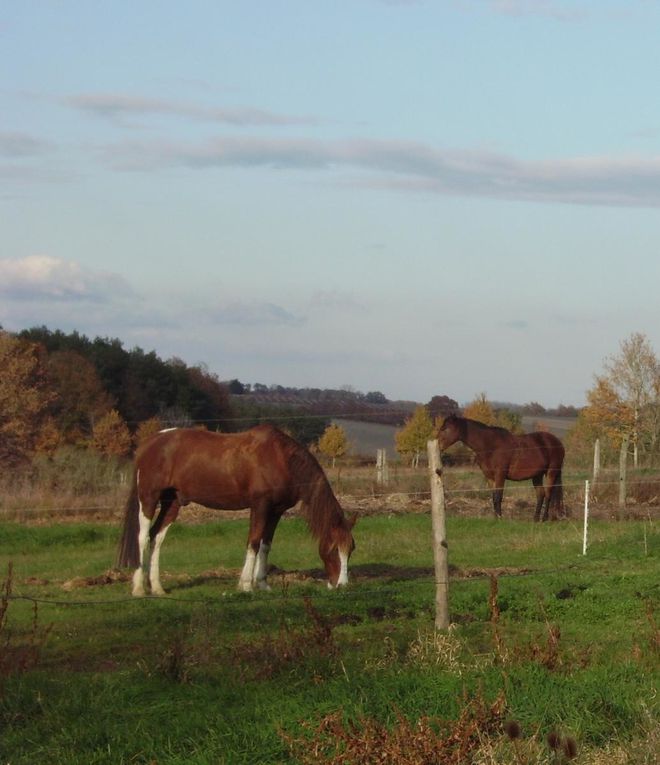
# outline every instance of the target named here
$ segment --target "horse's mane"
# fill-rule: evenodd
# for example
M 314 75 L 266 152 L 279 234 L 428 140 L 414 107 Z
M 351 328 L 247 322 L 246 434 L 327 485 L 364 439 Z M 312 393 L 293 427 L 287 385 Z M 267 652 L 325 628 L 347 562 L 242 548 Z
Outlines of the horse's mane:
M 464 418 L 456 418 L 458 419 L 462 419 L 468 424 L 472 427 L 477 427 L 478 429 L 485 430 L 492 432 L 498 432 L 503 435 L 512 435 L 511 431 L 510 431 L 503 427 L 499 426 L 488 425 L 482 422 L 468 418 L 462 417 Z
M 316 459 L 307 449 L 285 434 L 278 432 L 281 437 L 286 440 L 285 448 L 288 454 L 288 463 L 291 480 L 296 486 L 302 505 L 303 513 L 312 536 L 318 539 L 327 536 L 330 527 L 336 525 L 344 519 L 343 512 L 333 492 L 325 473 Z

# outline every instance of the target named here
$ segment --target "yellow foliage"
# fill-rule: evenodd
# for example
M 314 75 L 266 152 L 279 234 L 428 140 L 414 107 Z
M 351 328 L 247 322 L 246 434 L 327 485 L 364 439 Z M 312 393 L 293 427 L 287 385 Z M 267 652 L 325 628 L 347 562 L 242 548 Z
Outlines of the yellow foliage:
M 131 451 L 131 437 L 129 429 L 117 411 L 113 409 L 100 419 L 94 428 L 92 442 L 92 447 L 99 452 L 108 456 L 125 456 Z
M 492 426 L 498 424 L 496 412 L 490 402 L 488 401 L 485 393 L 480 393 L 471 403 L 467 404 L 463 411 L 463 416 L 470 419 Z
M 434 425 L 428 410 L 425 406 L 419 405 L 414 411 L 411 417 L 407 419 L 402 429 L 396 432 L 395 437 L 396 450 L 401 455 L 411 460 L 412 464 L 416 466 L 419 460 L 419 455 L 426 449 L 427 443 L 433 436 L 435 430 Z
M 623 400 L 609 379 L 604 377 L 597 377 L 595 387 L 587 392 L 587 406 L 581 411 L 586 425 L 588 425 L 595 435 L 604 437 L 611 441 L 613 445 L 618 447 L 626 434 L 630 433 L 634 423 L 634 411 L 632 406 L 627 402 Z
M 135 442 L 137 446 L 163 429 L 163 425 L 161 421 L 158 417 L 152 417 L 152 418 L 142 421 L 139 425 L 135 434 Z
M 348 439 L 345 431 L 341 426 L 334 424 L 330 424 L 323 433 L 318 442 L 318 448 L 321 453 L 328 457 L 332 458 L 334 466 L 336 458 L 344 456 L 348 450 Z

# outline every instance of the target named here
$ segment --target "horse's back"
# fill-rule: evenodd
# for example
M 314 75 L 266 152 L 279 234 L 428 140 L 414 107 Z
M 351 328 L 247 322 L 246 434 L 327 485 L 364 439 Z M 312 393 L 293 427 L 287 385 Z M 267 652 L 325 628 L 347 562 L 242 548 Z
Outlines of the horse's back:
M 257 495 L 281 496 L 288 494 L 291 483 L 287 451 L 295 442 L 273 427 L 262 425 L 240 433 L 218 433 L 200 429 L 183 428 L 161 432 L 153 437 L 141 447 L 136 456 L 136 468 L 140 474 L 140 484 L 145 490 L 160 491 L 166 488 L 174 488 L 182 502 L 194 501 L 207 506 L 234 509 L 250 506 Z
M 547 456 L 552 462 L 557 463 L 561 466 L 565 453 L 565 449 L 559 438 L 553 434 L 547 431 L 536 431 L 528 436 L 534 439 Z

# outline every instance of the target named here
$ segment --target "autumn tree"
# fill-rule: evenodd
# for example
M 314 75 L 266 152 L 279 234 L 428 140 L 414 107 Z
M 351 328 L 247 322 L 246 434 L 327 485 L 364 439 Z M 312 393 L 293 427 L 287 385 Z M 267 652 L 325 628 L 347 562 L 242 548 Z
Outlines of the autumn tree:
M 0 368 L 3 372 L 0 376 L 0 463 L 6 466 L 16 465 L 29 458 L 37 449 L 41 435 L 45 427 L 50 428 L 49 440 L 52 439 L 52 420 L 49 416 L 49 407 L 54 397 L 47 387 L 46 376 L 41 353 L 38 345 L 21 340 L 0 329 Z
M 452 414 L 458 414 L 460 407 L 456 401 L 445 395 L 434 395 L 426 405 L 427 408 L 431 417 L 434 421 L 439 418 L 445 419 L 444 418 Z
M 652 453 L 657 450 L 660 427 L 660 364 L 646 336 L 641 333 L 633 333 L 630 337 L 621 342 L 619 353 L 608 358 L 604 364 L 604 373 L 596 375 L 594 387 L 587 392 L 587 406 L 584 411 L 584 417 L 595 433 L 608 439 L 615 445 L 620 444 L 625 437 L 629 438 L 633 448 L 634 464 L 638 465 L 640 450 Z
M 97 451 L 107 456 L 125 456 L 130 453 L 132 440 L 130 432 L 126 424 L 117 411 L 113 409 L 102 417 L 94 427 L 92 441 L 92 447 Z
M 336 459 L 343 456 L 347 453 L 349 446 L 347 435 L 344 429 L 339 425 L 332 423 L 325 430 L 318 442 L 318 449 L 324 455 L 332 459 L 332 467 L 334 468 L 336 463 Z
M 514 433 L 522 433 L 522 417 L 518 413 L 506 408 L 502 408 L 496 409 L 488 399 L 485 393 L 480 393 L 473 401 L 466 405 L 463 411 L 463 416 L 490 426 L 502 427 Z
M 56 393 L 56 399 L 53 405 L 53 413 L 60 430 L 67 441 L 74 443 L 90 437 L 96 422 L 113 407 L 113 399 L 105 390 L 93 363 L 76 351 L 70 350 L 60 350 L 49 354 L 46 364 L 50 381 Z
M 153 417 L 141 422 L 136 430 L 134 439 L 136 446 L 139 445 L 154 435 L 162 430 L 164 426 L 158 417 Z
M 463 412 L 464 417 L 480 422 L 487 425 L 493 426 L 497 424 L 497 416 L 494 408 L 487 398 L 486 394 L 482 392 L 476 396 L 474 400 L 465 406 Z
M 418 467 L 420 454 L 426 449 L 428 440 L 433 439 L 434 429 L 433 421 L 426 406 L 421 405 L 416 407 L 411 417 L 406 420 L 403 428 L 395 433 L 396 450 L 403 457 L 410 460 L 412 467 Z

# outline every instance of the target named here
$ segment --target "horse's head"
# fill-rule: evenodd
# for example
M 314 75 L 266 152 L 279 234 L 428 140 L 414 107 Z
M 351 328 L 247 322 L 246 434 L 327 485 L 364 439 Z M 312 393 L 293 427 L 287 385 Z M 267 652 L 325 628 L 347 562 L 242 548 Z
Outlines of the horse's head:
M 348 561 L 355 547 L 352 531 L 358 516 L 354 515 L 350 518 L 344 518 L 341 524 L 330 529 L 327 539 L 321 541 L 319 548 L 319 554 L 323 561 L 328 579 L 328 587 L 333 588 L 348 585 Z
M 445 450 L 458 441 L 461 440 L 461 435 L 460 418 L 454 415 L 447 416 L 438 430 L 436 436 L 441 450 Z

